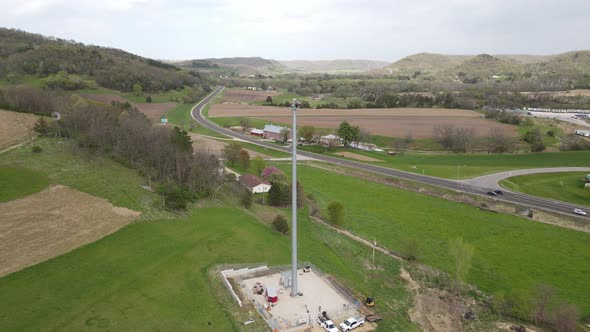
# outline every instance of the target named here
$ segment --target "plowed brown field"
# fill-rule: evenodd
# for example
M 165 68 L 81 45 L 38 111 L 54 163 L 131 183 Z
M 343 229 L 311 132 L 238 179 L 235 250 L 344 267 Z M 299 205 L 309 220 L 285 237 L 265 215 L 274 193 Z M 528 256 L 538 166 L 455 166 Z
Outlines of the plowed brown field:
M 22 113 L 0 110 L 0 151 L 1 151 L 23 142 L 32 137 L 34 133 L 32 129 L 39 116 Z
M 0 203 L 0 277 L 17 271 L 71 251 L 76 248 L 95 241 L 116 231 L 136 219 L 141 213 L 128 209 L 114 206 L 104 199 L 63 186 L 57 185 L 23 198 L 7 202 Z
M 274 96 L 278 94 L 278 92 L 272 91 L 255 91 L 243 89 L 225 89 L 220 103 L 235 103 L 240 102 L 261 101 L 265 101 L 267 96 Z
M 473 111 L 457 109 L 396 108 L 394 109 L 358 109 L 344 110 L 322 109 L 301 109 L 297 114 L 298 125 L 310 125 L 321 128 L 337 128 L 342 121 L 346 121 L 374 134 L 393 137 L 403 137 L 410 135 L 414 138 L 431 138 L 436 127 L 449 124 L 459 127 L 473 128 L 476 137 L 485 137 L 489 136 L 491 128 L 499 128 L 506 136 L 517 137 L 517 126 L 503 124 L 484 118 L 478 113 Z M 249 117 L 267 120 L 274 123 L 283 123 L 287 124 L 291 122 L 291 114 L 288 109 L 281 107 L 274 107 L 236 104 L 221 104 L 212 106 L 209 112 L 209 117 Z

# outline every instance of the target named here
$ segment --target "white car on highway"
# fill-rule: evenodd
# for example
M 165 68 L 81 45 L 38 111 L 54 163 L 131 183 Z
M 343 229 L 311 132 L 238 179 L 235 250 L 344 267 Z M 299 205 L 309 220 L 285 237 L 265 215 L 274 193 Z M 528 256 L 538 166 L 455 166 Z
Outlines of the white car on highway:
M 587 213 L 584 211 L 580 209 L 577 209 L 577 208 L 573 210 L 573 213 L 579 215 L 586 216 Z

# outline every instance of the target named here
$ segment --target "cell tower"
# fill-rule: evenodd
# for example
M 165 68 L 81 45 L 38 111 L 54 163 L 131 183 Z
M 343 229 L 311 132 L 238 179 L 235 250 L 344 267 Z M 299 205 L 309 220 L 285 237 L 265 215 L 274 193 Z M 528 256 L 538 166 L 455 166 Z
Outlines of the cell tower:
M 293 102 L 291 106 L 292 116 L 292 189 L 292 223 L 291 238 L 292 242 L 291 269 L 291 276 L 292 280 L 291 291 L 291 296 L 294 297 L 298 295 L 297 280 L 297 171 L 296 159 L 297 149 L 297 139 L 296 116 L 297 111 L 300 107 L 300 103 L 297 99 L 293 99 Z

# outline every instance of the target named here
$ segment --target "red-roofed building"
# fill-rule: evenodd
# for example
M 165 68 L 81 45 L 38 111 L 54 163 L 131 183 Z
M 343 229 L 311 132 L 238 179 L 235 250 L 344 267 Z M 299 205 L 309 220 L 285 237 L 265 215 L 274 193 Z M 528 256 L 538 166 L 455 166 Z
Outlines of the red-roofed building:
M 267 181 L 263 180 L 258 177 L 254 175 L 248 174 L 244 174 L 239 178 L 239 182 L 251 192 L 254 193 L 265 193 L 269 191 L 272 185 Z

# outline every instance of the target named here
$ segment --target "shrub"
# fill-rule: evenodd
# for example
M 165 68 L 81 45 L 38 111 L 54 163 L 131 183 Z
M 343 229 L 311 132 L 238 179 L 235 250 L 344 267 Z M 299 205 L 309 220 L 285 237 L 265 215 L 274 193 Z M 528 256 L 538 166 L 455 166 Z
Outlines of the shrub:
M 37 153 L 38 153 L 42 152 L 42 148 L 40 146 L 36 145 L 35 144 L 32 148 L 32 152 Z
M 420 255 L 420 250 L 419 243 L 416 239 L 412 239 L 405 243 L 404 254 L 409 261 L 418 261 L 418 259 Z
M 327 208 L 328 212 L 328 220 L 331 224 L 335 225 L 340 226 L 343 224 L 344 220 L 344 206 L 339 202 L 334 201 L 330 203 L 329 204 Z
M 289 231 L 289 225 L 285 217 L 281 215 L 277 215 L 274 219 L 272 223 L 274 229 L 279 232 L 286 235 Z
M 240 200 L 242 206 L 248 209 L 252 206 L 253 201 L 252 194 L 250 191 L 246 190 L 244 190 Z

